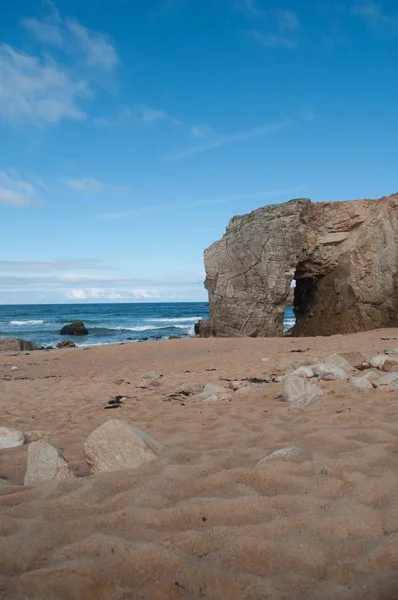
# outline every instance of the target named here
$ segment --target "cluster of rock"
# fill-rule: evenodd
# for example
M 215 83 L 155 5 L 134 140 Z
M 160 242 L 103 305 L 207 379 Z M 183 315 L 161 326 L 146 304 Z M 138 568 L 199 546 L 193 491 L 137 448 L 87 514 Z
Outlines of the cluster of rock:
M 291 281 L 295 279 L 294 304 L 296 323 L 291 334 L 297 336 L 327 335 L 398 326 L 397 266 L 398 262 L 398 194 L 376 200 L 363 200 L 344 202 L 313 203 L 308 199 L 293 200 L 285 204 L 265 207 L 231 220 L 222 239 L 205 250 L 206 288 L 209 294 L 210 318 L 199 322 L 197 332 L 203 337 L 215 336 L 226 337 L 252 336 L 274 337 L 282 335 L 285 308 L 291 289 Z
M 92 432 L 85 441 L 83 448 L 91 473 L 94 474 L 130 468 L 135 468 L 160 457 L 165 448 L 142 431 L 121 420 L 112 419 L 106 422 Z M 27 468 L 24 480 L 25 485 L 75 478 L 75 473 L 68 464 L 60 450 L 47 441 L 47 432 L 32 432 L 24 433 L 8 427 L 0 427 L 0 449 L 17 447 L 29 442 L 27 462 Z

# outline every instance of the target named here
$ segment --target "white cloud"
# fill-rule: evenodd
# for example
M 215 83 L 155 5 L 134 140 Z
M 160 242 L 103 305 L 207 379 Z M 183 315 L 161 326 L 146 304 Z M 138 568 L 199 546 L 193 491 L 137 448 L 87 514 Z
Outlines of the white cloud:
M 85 195 L 96 195 L 106 193 L 127 193 L 131 191 L 131 188 L 128 186 L 118 186 L 105 183 L 97 179 L 90 177 L 78 179 L 67 179 L 64 181 L 66 185 L 75 191 Z
M 41 261 L 8 261 L 0 260 L 0 272 L 31 272 L 39 273 L 46 272 L 50 273 L 73 269 L 80 270 L 96 270 L 104 267 L 103 261 L 94 259 L 69 259 L 67 260 Z
M 39 41 L 45 44 L 54 46 L 64 51 L 65 53 L 75 55 L 88 67 L 93 68 L 103 68 L 107 70 L 112 70 L 118 64 L 119 60 L 116 50 L 111 39 L 107 34 L 89 29 L 80 24 L 77 20 L 68 18 L 63 19 L 55 8 L 54 5 L 50 4 L 50 12 L 43 19 L 27 18 L 22 21 L 23 26 Z
M 70 33 L 73 39 L 73 43 L 77 42 L 84 56 L 85 64 L 89 67 L 101 67 L 109 70 L 114 68 L 118 63 L 119 59 L 116 51 L 109 37 L 105 34 L 92 31 L 84 27 L 75 20 L 65 20 L 66 31 Z
M 37 124 L 50 123 L 56 123 L 63 119 L 81 120 L 85 117 L 85 112 L 77 105 L 81 99 L 90 96 L 90 91 L 87 85 L 83 80 L 75 79 L 58 64 L 48 57 L 40 59 L 13 48 L 5 44 L 0 44 L 0 118 L 18 124 L 32 122 Z
M 287 36 L 279 34 L 265 34 L 258 31 L 253 31 L 252 34 L 253 39 L 257 41 L 261 44 L 265 46 L 274 47 L 280 47 L 293 48 L 297 47 L 298 43 L 297 39 L 287 37 Z
M 172 161 L 181 160 L 193 155 L 200 153 L 219 147 L 258 137 L 268 135 L 282 130 L 294 124 L 294 120 L 290 119 L 288 119 L 252 129 L 251 129 L 230 133 L 232 134 L 220 135 L 214 134 L 212 138 L 200 145 L 188 147 L 165 158 L 168 161 Z
M 384 8 L 382 3 L 376 2 L 371 0 L 364 3 L 356 4 L 351 7 L 351 13 L 355 16 L 359 17 L 365 20 L 369 25 L 389 27 L 389 28 L 398 29 L 398 13 L 389 14 Z
M 69 290 L 65 292 L 65 298 L 72 300 L 80 300 L 103 299 L 107 299 L 114 300 L 121 299 L 124 297 L 115 290 L 106 290 L 98 288 L 92 288 L 87 290 L 83 289 L 75 289 Z
M 297 14 L 291 10 L 281 9 L 273 9 L 263 8 L 258 0 L 233 0 L 231 7 L 243 13 L 248 17 L 262 23 L 262 28 L 251 32 L 251 37 L 265 46 L 276 47 L 295 48 L 298 44 L 298 34 L 300 27 L 300 22 Z
M 30 18 L 24 20 L 23 25 L 39 42 L 45 45 L 45 53 L 33 54 L 0 42 L 0 119 L 19 125 L 30 123 L 38 125 L 58 123 L 64 119 L 81 120 L 87 117 L 83 102 L 93 96 L 93 87 L 98 85 L 98 70 L 111 72 L 118 63 L 118 55 L 112 43 L 106 34 L 89 30 L 74 19 L 62 19 L 51 3 L 51 13 L 42 20 Z M 57 57 L 48 53 L 49 47 L 57 49 Z M 65 64 L 59 60 L 59 51 L 64 52 Z
M 0 170 L 0 204 L 5 204 L 17 207 L 23 207 L 31 205 L 39 201 L 39 196 L 34 185 L 31 183 L 22 179 L 17 172 L 8 173 Z

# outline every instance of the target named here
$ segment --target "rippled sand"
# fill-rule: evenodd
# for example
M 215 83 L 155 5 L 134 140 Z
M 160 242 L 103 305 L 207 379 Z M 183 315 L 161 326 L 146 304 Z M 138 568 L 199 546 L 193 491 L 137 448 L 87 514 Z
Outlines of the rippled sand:
M 263 384 L 251 393 L 234 395 L 232 400 L 209 403 L 167 399 L 183 383 L 206 383 L 278 373 L 277 363 L 310 364 L 336 351 L 361 350 L 368 359 L 378 350 L 398 347 L 398 329 L 327 338 L 299 339 L 177 340 L 0 357 L 0 392 L 1 424 L 24 430 L 47 430 L 51 442 L 61 449 L 80 478 L 32 487 L 22 487 L 28 446 L 0 451 L 0 476 L 7 478 L 7 485 L 0 485 L 0 598 L 39 600 L 209 599 L 286 600 L 398 600 L 398 393 L 375 390 L 360 393 L 351 391 L 344 382 L 323 382 L 324 400 L 302 411 L 293 411 L 274 397 L 281 389 L 281 383 Z M 164 457 L 137 469 L 88 477 L 81 446 L 91 430 L 110 418 L 126 419 L 168 447 Z M 265 461 L 260 469 L 254 466 L 269 452 L 289 446 L 297 446 L 303 452 L 290 460 Z M 164 374 L 161 387 L 155 390 L 136 389 L 140 374 L 151 369 Z M 130 398 L 117 410 L 104 410 L 107 396 L 125 395 Z

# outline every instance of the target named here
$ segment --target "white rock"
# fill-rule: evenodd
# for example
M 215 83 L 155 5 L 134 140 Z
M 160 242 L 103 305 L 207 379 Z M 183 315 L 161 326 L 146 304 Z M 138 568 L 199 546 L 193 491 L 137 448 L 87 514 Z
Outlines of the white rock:
M 311 365 L 310 367 L 316 377 L 318 377 L 323 380 L 329 381 L 340 380 L 348 380 L 348 376 L 345 371 L 341 368 L 337 366 L 326 363 L 318 363 L 320 364 Z
M 28 485 L 38 483 L 50 482 L 56 480 L 60 480 L 74 478 L 74 474 L 70 469 L 65 459 L 59 450 L 49 443 L 43 440 L 30 443 L 28 449 L 27 470 L 23 484 Z
M 159 379 L 163 377 L 162 375 L 156 372 L 144 372 L 140 377 L 140 379 L 144 380 L 147 379 Z
M 336 353 L 328 357 L 325 362 L 328 364 L 332 364 L 341 368 L 346 369 L 358 368 L 360 366 L 365 362 L 365 358 L 360 352 L 356 351 Z
M 25 438 L 24 433 L 21 432 L 12 428 L 6 427 L 0 427 L 0 449 L 11 448 L 21 446 L 25 443 Z
M 217 394 L 221 392 L 222 393 L 226 392 L 226 389 L 222 386 L 217 384 L 213 384 L 209 383 L 210 384 L 206 384 L 201 395 L 206 396 L 211 396 Z
M 265 462 L 269 461 L 285 459 L 293 459 L 298 457 L 301 453 L 300 448 L 296 447 L 287 447 L 275 451 L 270 454 L 266 456 L 257 463 L 256 467 L 260 467 L 264 465 Z
M 236 391 L 240 388 L 245 387 L 247 386 L 247 382 L 243 381 L 231 381 L 228 386 L 231 390 Z
M 305 379 L 293 375 L 289 375 L 284 378 L 281 399 L 285 402 L 290 402 L 292 403 L 289 408 L 303 408 L 321 400 L 322 394 L 322 390 Z
M 84 444 L 83 449 L 92 473 L 97 473 L 107 471 L 115 471 L 128 468 L 136 468 L 143 464 L 158 458 L 165 448 L 145 433 L 129 424 L 121 420 L 113 419 L 106 422 L 91 433 L 86 440 Z
M 252 392 L 252 387 L 246 385 L 242 387 L 241 387 L 236 390 L 236 394 L 243 394 Z
M 268 358 L 262 358 L 261 361 L 264 362 L 270 362 L 270 359 Z
M 374 389 L 372 384 L 370 380 L 366 377 L 354 377 L 349 379 L 349 384 L 352 389 L 354 389 L 358 391 L 364 391 L 372 389 Z
M 396 355 L 392 355 L 394 356 L 389 356 L 384 362 L 381 368 L 381 370 L 385 371 L 386 372 L 394 372 L 398 370 L 398 356 Z
M 136 387 L 139 389 L 155 389 L 160 387 L 161 385 L 161 381 L 157 379 L 144 379 L 138 383 Z
M 384 354 L 380 354 L 373 356 L 369 363 L 372 368 L 378 368 L 380 369 L 388 358 L 388 355 Z
M 386 385 L 390 385 L 398 381 L 398 372 L 391 372 L 383 376 L 376 382 L 377 386 Z
M 398 347 L 392 350 L 392 354 L 398 354 Z
M 313 370 L 309 367 L 302 366 L 297 369 L 291 373 L 292 375 L 304 378 L 305 379 L 309 379 L 314 377 L 315 376 Z
M 19 369 L 19 367 L 17 366 L 11 366 L 11 371 L 18 371 Z

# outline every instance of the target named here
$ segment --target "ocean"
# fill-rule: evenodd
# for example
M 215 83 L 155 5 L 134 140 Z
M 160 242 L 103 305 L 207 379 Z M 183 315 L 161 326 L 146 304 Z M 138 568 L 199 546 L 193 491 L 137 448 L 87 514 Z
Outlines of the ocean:
M 15 337 L 34 341 L 38 347 L 54 346 L 65 339 L 72 339 L 79 346 L 90 346 L 135 341 L 145 339 L 166 339 L 170 336 L 193 337 L 195 323 L 202 318 L 207 318 L 209 313 L 208 303 L 198 303 L 146 303 L 42 305 L 0 305 L 0 337 Z M 77 320 L 83 320 L 89 332 L 89 336 L 79 337 L 61 336 L 59 333 L 63 325 Z M 285 315 L 285 329 L 292 327 L 295 321 L 292 307 L 287 307 Z

